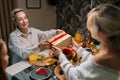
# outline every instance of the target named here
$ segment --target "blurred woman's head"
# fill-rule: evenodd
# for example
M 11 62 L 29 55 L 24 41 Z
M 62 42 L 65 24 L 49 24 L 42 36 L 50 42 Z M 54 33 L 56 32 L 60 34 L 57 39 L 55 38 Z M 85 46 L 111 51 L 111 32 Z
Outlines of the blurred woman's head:
M 25 29 L 27 29 L 29 25 L 28 15 L 27 12 L 20 8 L 17 8 L 13 10 L 12 13 L 12 19 L 16 25 L 16 27 L 17 25 L 20 30 Z
M 0 61 L 4 69 L 7 67 L 8 63 L 8 58 L 9 58 L 7 53 L 7 49 L 6 45 L 4 41 L 0 40 Z
M 109 4 L 104 4 L 100 5 L 92 9 L 88 14 L 87 27 L 90 32 L 92 37 L 100 41 L 103 41 L 101 40 L 105 38 L 104 37 L 108 40 L 105 40 L 110 42 L 106 42 L 110 44 L 107 46 L 113 46 L 110 48 L 113 48 L 113 50 L 118 50 L 120 53 L 120 41 L 119 43 L 120 37 L 120 8 L 117 7 L 113 5 Z M 97 35 L 100 33 L 101 33 L 105 36 L 102 38 L 100 38 L 102 37 Z
M 6 45 L 4 41 L 0 39 L 0 75 L 3 75 L 1 76 L 0 76 L 0 80 L 7 80 L 6 74 L 5 73 L 5 69 L 8 65 L 8 61 L 9 57 L 7 53 L 7 49 Z

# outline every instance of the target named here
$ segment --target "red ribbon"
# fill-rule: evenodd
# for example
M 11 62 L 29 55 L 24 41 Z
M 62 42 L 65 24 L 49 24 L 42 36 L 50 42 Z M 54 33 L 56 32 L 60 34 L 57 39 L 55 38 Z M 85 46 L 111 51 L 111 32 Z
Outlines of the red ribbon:
M 60 36 L 54 38 L 51 42 L 52 43 L 56 41 L 66 35 L 67 35 L 67 33 L 63 33 L 65 34 L 61 34 Z

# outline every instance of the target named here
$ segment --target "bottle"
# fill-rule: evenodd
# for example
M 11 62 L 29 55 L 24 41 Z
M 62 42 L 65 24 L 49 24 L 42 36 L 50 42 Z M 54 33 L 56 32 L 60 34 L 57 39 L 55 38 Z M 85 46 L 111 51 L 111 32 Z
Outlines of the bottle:
M 79 30 L 79 28 L 75 34 L 75 41 L 78 43 L 82 42 L 81 41 L 81 36 Z

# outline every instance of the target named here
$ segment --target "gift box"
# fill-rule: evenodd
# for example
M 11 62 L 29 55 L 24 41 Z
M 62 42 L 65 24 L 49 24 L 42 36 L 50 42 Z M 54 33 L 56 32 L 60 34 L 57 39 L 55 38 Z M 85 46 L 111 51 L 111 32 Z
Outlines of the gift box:
M 61 33 L 57 35 L 48 40 L 51 44 L 56 46 L 62 49 L 62 48 L 67 47 L 67 46 L 72 44 L 72 36 L 66 33 Z

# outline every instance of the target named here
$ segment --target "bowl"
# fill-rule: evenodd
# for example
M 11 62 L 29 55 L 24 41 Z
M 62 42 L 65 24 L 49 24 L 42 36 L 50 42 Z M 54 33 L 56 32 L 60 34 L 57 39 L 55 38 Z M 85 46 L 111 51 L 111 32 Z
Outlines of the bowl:
M 76 51 L 74 49 L 70 48 L 66 48 L 62 49 L 63 53 L 67 56 L 65 57 L 75 57 L 76 55 Z

